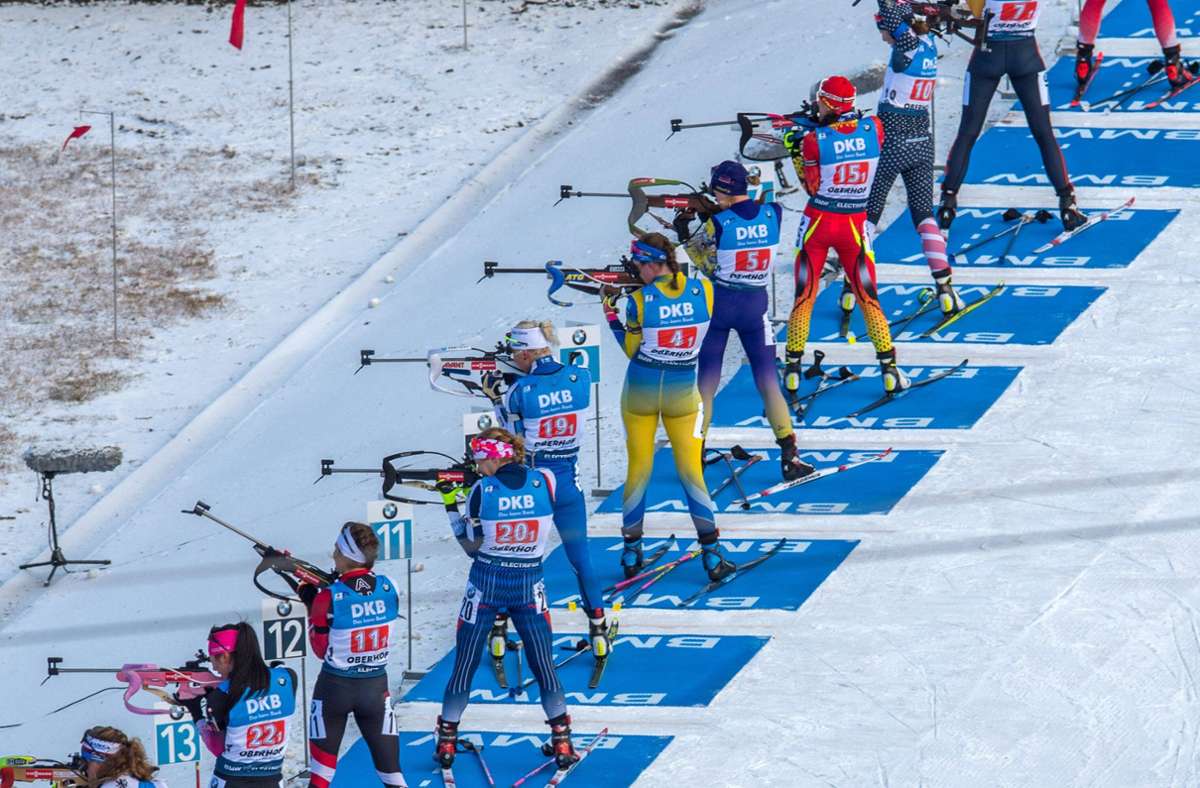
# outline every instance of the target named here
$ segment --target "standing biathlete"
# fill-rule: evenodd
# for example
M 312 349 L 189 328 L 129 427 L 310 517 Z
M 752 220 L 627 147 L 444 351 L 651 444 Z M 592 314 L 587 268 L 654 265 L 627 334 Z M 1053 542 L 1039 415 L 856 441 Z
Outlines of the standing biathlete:
M 512 354 L 513 365 L 525 373 L 502 395 L 496 394 L 492 379 L 484 381 L 485 393 L 496 399 L 496 411 L 502 426 L 523 438 L 527 460 L 531 466 L 551 470 L 556 480 L 554 519 L 566 555 L 576 575 L 583 607 L 588 617 L 593 654 L 598 660 L 607 657 L 609 645 L 601 585 L 592 565 L 587 545 L 587 511 L 585 497 L 579 483 L 577 466 L 583 427 L 591 401 L 592 376 L 586 367 L 560 364 L 551 353 L 558 340 L 552 323 L 527 320 L 517 324 L 506 336 L 506 343 Z M 504 657 L 507 640 L 507 615 L 498 615 L 489 642 L 489 649 L 494 659 Z
M 453 532 L 466 554 L 473 559 L 458 619 L 454 667 L 445 691 L 441 715 L 437 718 L 435 760 L 447 768 L 453 763 L 457 749 L 459 723 L 468 703 L 471 684 L 495 616 L 502 610 L 508 611 L 525 647 L 551 732 L 551 744 L 558 767 L 563 769 L 578 760 L 571 741 L 570 721 L 563 691 L 553 663 L 553 640 L 543 578 L 542 558 L 553 519 L 556 475 L 547 469 L 524 466 L 525 452 L 521 439 L 502 429 L 492 427 L 472 439 L 470 449 L 481 477 L 466 495 L 466 515 L 457 511 L 461 489 L 444 482 L 440 487 Z
M 640 572 L 644 563 L 642 543 L 647 491 L 653 465 L 657 427 L 661 418 L 673 450 L 676 469 L 702 551 L 702 562 L 711 579 L 721 579 L 737 568 L 722 554 L 712 501 L 703 476 L 703 405 L 696 383 L 696 363 L 713 310 L 713 285 L 707 280 L 688 277 L 680 272 L 674 245 L 663 235 L 652 232 L 632 242 L 630 253 L 644 286 L 630 294 L 623 325 L 614 302 L 620 291 L 606 287 L 603 302 L 607 323 L 629 360 L 621 402 L 627 449 L 627 473 L 623 494 L 622 533 L 625 541 L 620 563 L 627 578 Z
M 922 7 L 880 0 L 877 24 L 884 41 L 892 46 L 878 108 L 878 117 L 884 132 L 879 166 L 870 190 L 867 212 L 867 232 L 872 239 L 885 207 L 888 195 L 897 177 L 903 180 L 910 217 L 920 239 L 942 312 L 949 315 L 963 308 L 963 302 L 952 287 L 952 271 L 947 252 L 947 245 L 933 214 L 934 153 L 930 110 L 937 81 L 938 49 Z
M 704 219 L 703 247 L 690 255 L 713 282 L 713 311 L 709 327 L 699 351 L 698 388 L 703 404 L 703 432 L 707 435 L 730 331 L 736 331 L 748 361 L 768 419 L 781 451 L 781 471 L 785 480 L 799 479 L 814 469 L 799 459 L 790 411 L 779 387 L 774 333 L 768 312 L 771 267 L 780 237 L 782 209 L 776 202 L 758 203 L 747 196 L 748 174 L 743 164 L 726 160 L 711 169 L 709 185 L 720 211 Z
M 1035 36 L 1039 12 L 1039 0 L 966 0 L 974 17 L 986 20 L 986 43 L 974 49 L 964 80 L 963 107 L 957 134 L 948 156 L 938 212 L 938 224 L 944 231 L 949 229 L 957 213 L 957 194 L 966 175 L 972 149 L 982 130 L 991 100 L 1003 77 L 1008 76 L 1025 114 L 1029 131 L 1039 148 L 1045 171 L 1058 196 L 1061 221 L 1065 230 L 1072 230 L 1084 223 L 1086 218 L 1077 207 L 1074 188 L 1069 178 L 1064 158 L 1053 133 L 1044 65 Z
M 809 197 L 797 234 L 795 271 L 796 297 L 787 328 L 785 387 L 792 392 L 799 391 L 803 355 L 810 330 L 811 315 L 820 287 L 820 276 L 830 249 L 835 248 L 843 268 L 847 287 L 861 310 L 881 368 L 884 390 L 895 394 L 908 386 L 907 378 L 897 365 L 888 322 L 877 296 L 873 250 L 865 228 L 867 203 L 884 141 L 884 130 L 877 117 L 860 117 L 855 110 L 856 89 L 845 76 L 833 76 L 821 81 L 817 93 L 819 127 L 804 134 L 798 144 L 793 134 L 784 138 Z
M 328 788 L 335 775 L 339 751 L 350 713 L 367 745 L 379 779 L 385 786 L 406 786 L 400 767 L 397 729 L 391 706 L 386 667 L 389 655 L 392 623 L 398 617 L 399 601 L 395 585 L 388 577 L 371 572 L 379 552 L 379 539 L 369 525 L 347 521 L 340 530 L 332 556 L 336 577 L 329 586 L 318 589 L 302 583 L 297 590 L 308 610 L 310 642 L 314 655 L 324 660 L 311 699 L 309 727 L 311 762 L 310 788 Z
M 295 672 L 279 663 L 269 667 L 262 657 L 258 639 L 253 626 L 244 622 L 213 627 L 209 632 L 207 648 L 213 671 L 224 681 L 205 692 L 203 708 L 200 697 L 176 701 L 188 709 L 208 750 L 217 758 L 209 788 L 279 788 L 295 704 L 297 681 Z
M 1147 0 L 1156 36 L 1163 51 L 1164 69 L 1168 81 L 1172 88 L 1182 87 L 1195 78 L 1182 60 L 1181 47 L 1178 41 L 1176 25 L 1168 0 Z M 1080 85 L 1086 84 L 1090 79 L 1095 66 L 1094 45 L 1101 26 L 1101 21 L 1106 0 L 1086 0 L 1080 12 L 1079 31 L 1076 59 L 1076 77 Z

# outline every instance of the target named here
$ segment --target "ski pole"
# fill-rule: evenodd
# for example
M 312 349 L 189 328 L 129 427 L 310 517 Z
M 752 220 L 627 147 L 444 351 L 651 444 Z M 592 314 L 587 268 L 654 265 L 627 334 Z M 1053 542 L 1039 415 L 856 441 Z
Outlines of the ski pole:
M 648 569 L 637 575 L 620 581 L 606 590 L 610 593 L 621 590 L 638 581 L 657 573 L 666 567 L 685 559 L 680 558 L 663 565 L 656 566 Z
M 959 248 L 954 254 L 959 255 L 964 253 L 981 247 L 997 239 L 1015 231 L 1016 227 L 1008 227 L 1003 230 L 975 242 L 967 244 Z M 1023 215 L 1015 208 L 1009 207 L 1001 216 L 1002 221 L 1009 222 Z
M 550 766 L 556 764 L 556 758 L 551 758 L 516 780 L 516 781 L 512 783 L 512 788 L 518 788 L 518 786 L 523 785 L 526 781 L 540 773 Z
M 477 746 L 472 742 L 468 740 L 459 740 L 458 744 L 464 751 L 474 753 L 478 759 L 484 773 L 489 786 L 495 786 L 495 781 L 482 755 L 483 745 Z
M 686 554 L 679 560 L 663 567 L 661 572 L 656 576 L 650 579 L 631 593 L 635 597 L 660 580 L 667 574 L 685 562 L 699 555 L 701 551 L 693 551 Z
M 1004 264 L 1018 237 L 1024 226 L 1034 221 L 1044 224 L 1051 218 L 1051 214 L 1044 209 L 1040 209 L 1036 214 L 1024 214 L 1012 233 L 1006 246 L 998 261 L 1000 265 Z

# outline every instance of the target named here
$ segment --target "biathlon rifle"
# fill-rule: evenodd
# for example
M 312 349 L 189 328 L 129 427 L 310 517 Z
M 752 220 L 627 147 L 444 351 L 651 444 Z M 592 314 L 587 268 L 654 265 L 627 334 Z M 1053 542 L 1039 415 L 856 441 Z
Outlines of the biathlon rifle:
M 649 208 L 669 208 L 677 211 L 692 210 L 711 214 L 721 210 L 707 195 L 707 186 L 697 189 L 685 181 L 674 179 L 651 177 L 638 177 L 630 180 L 627 185 L 627 193 L 589 192 L 574 190 L 570 184 L 560 185 L 560 197 L 555 205 L 569 198 L 591 197 L 630 198 L 631 206 L 627 219 L 627 225 L 631 234 L 641 239 L 648 232 L 637 225 L 641 218 L 648 216 L 659 224 L 664 229 L 674 229 L 673 224 L 649 212 Z M 646 194 L 645 189 L 655 187 L 665 187 L 680 186 L 686 187 L 689 191 L 669 194 Z
M 15 783 L 49 782 L 56 788 L 82 788 L 90 784 L 85 774 L 85 764 L 77 754 L 68 764 L 54 759 L 39 758 L 31 756 L 12 756 L 0 757 L 0 788 L 13 788 Z
M 564 307 L 576 306 L 576 302 L 564 301 L 556 295 L 564 286 L 597 297 L 604 286 L 611 286 L 627 291 L 638 288 L 643 284 L 624 256 L 622 262 L 600 268 L 587 269 L 563 266 L 563 261 L 548 261 L 543 268 L 529 267 L 502 267 L 498 261 L 484 261 L 483 275 L 477 283 L 499 274 L 546 274 L 550 280 L 546 298 L 553 304 Z
M 465 457 L 458 459 L 442 452 L 427 450 L 410 450 L 384 456 L 379 468 L 337 468 L 334 460 L 322 458 L 320 473 L 317 483 L 327 476 L 338 474 L 355 474 L 378 475 L 382 477 L 382 496 L 387 500 L 418 505 L 442 505 L 442 500 L 423 500 L 394 495 L 390 492 L 397 486 L 407 486 L 429 491 L 436 491 L 439 484 L 448 482 L 457 486 L 470 487 L 480 478 L 471 460 Z M 441 468 L 397 467 L 396 462 L 420 456 L 442 457 L 450 464 Z
M 332 584 L 334 577 L 333 573 L 325 571 L 310 563 L 294 557 L 286 550 L 280 551 L 211 513 L 210 506 L 202 501 L 197 501 L 193 508 L 181 512 L 208 519 L 253 543 L 255 551 L 260 555 L 261 559 L 253 574 L 252 583 L 259 591 L 268 596 L 282 601 L 295 602 L 299 597 L 284 595 L 267 588 L 261 584 L 260 577 L 269 570 L 282 577 L 295 593 L 301 582 L 320 588 Z
M 132 701 L 137 694 L 143 690 L 157 697 L 168 704 L 172 718 L 181 720 L 184 710 L 178 701 L 202 697 L 208 689 L 221 683 L 222 679 L 202 666 L 210 660 L 201 652 L 197 652 L 196 657 L 177 668 L 163 668 L 149 663 L 128 663 L 119 668 L 74 668 L 62 667 L 63 657 L 47 657 L 47 676 L 43 683 L 53 677 L 67 673 L 115 674 L 117 681 L 125 683 L 125 690 L 123 695 L 125 707 L 132 713 L 143 715 L 160 715 L 163 710 L 135 705 Z M 165 687 L 177 687 L 174 696 L 165 691 Z M 113 687 L 101 691 L 121 688 Z
M 458 396 L 488 398 L 479 379 L 484 373 L 500 374 L 506 385 L 511 385 L 521 373 L 512 363 L 510 350 L 502 343 L 497 343 L 495 350 L 489 351 L 472 347 L 441 348 L 429 351 L 426 357 L 377 357 L 372 349 L 360 349 L 360 366 L 355 374 L 369 365 L 383 363 L 422 363 L 428 365 L 430 385 L 436 390 Z M 444 383 L 445 378 L 457 385 L 453 388 L 447 387 Z M 487 267 L 485 262 L 485 278 L 491 274 L 486 273 Z
M 696 123 L 686 123 L 680 118 L 670 119 L 671 133 L 668 138 L 683 130 L 712 127 L 730 127 L 740 132 L 738 149 L 743 158 L 752 161 L 775 162 L 791 157 L 783 138 L 787 133 L 815 128 L 817 124 L 816 106 L 806 100 L 798 111 L 784 114 L 760 112 L 738 112 L 734 120 Z

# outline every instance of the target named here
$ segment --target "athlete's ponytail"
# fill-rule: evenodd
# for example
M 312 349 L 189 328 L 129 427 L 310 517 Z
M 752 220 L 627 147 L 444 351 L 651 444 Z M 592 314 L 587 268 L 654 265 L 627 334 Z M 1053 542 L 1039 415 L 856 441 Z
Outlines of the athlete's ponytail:
M 665 235 L 658 233 L 648 233 L 641 236 L 639 241 L 662 251 L 667 255 L 667 259 L 662 264 L 670 270 L 673 280 L 681 272 L 680 265 L 676 256 L 676 247 Z
M 149 760 L 141 741 L 137 738 L 130 738 L 121 730 L 108 726 L 96 726 L 85 731 L 81 747 L 81 752 L 86 760 L 95 760 L 99 757 L 103 756 L 95 780 L 96 784 L 102 784 L 105 780 L 123 777 L 131 777 L 141 781 L 151 781 L 157 768 Z M 100 752 L 111 748 L 102 745 L 116 745 L 115 751 L 108 753 Z M 89 746 L 89 739 L 91 744 L 100 746 Z

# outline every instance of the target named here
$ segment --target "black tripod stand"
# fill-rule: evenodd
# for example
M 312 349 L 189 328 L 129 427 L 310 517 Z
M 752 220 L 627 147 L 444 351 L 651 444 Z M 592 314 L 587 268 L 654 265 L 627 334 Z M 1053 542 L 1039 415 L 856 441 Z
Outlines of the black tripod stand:
M 49 586 L 57 570 L 62 567 L 65 573 L 69 573 L 68 566 L 75 565 L 108 565 L 112 562 L 108 560 L 70 560 L 66 559 L 59 544 L 55 515 L 55 507 L 52 488 L 52 481 L 57 473 L 53 471 L 40 471 L 41 483 L 41 495 L 47 501 L 49 512 L 49 544 L 51 551 L 51 555 L 48 561 L 30 563 L 19 565 L 20 570 L 47 566 L 53 567 L 43 586 Z

